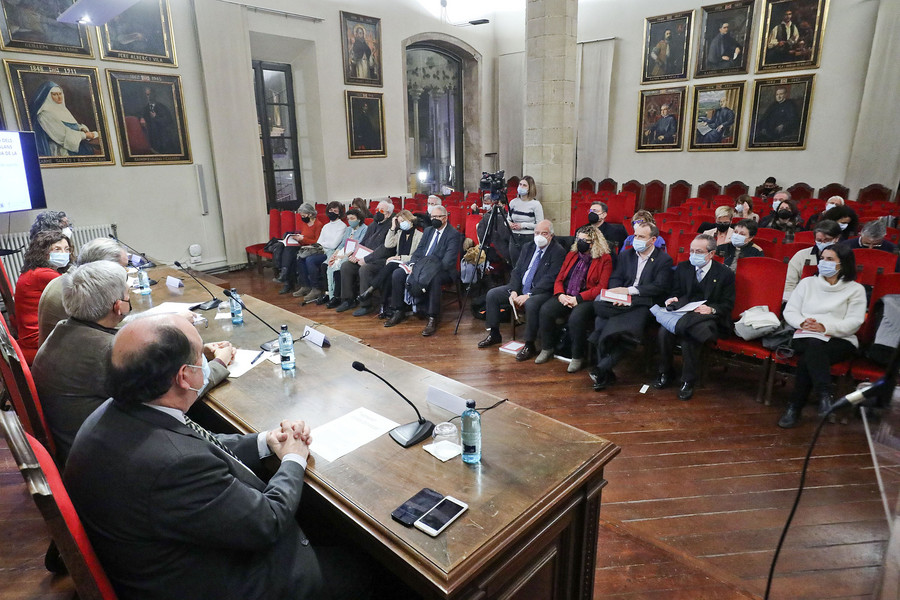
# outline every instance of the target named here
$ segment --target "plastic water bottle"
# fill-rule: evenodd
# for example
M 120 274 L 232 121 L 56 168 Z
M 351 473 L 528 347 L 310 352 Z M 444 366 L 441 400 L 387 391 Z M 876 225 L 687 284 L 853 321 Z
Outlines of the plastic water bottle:
M 295 357 L 293 345 L 293 339 L 287 325 L 282 325 L 280 334 L 279 335 L 279 347 L 282 369 L 287 371 L 295 368 Z
M 471 464 L 479 463 L 481 458 L 481 414 L 475 410 L 476 404 L 474 400 L 467 400 L 466 404 L 467 408 L 461 415 L 461 422 L 462 458 L 463 462 Z
M 235 288 L 231 288 L 230 306 L 232 323 L 236 325 L 243 323 L 243 313 L 242 306 L 240 302 L 240 297 Z
M 150 295 L 151 293 L 150 285 L 149 280 L 149 276 L 146 271 L 142 267 L 138 271 L 138 281 L 141 295 Z

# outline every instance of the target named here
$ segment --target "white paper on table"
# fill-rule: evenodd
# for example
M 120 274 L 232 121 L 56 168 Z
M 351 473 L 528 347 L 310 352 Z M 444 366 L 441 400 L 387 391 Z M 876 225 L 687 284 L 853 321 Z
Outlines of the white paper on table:
M 697 308 L 705 304 L 705 301 L 694 301 L 696 302 L 691 302 L 683 306 L 676 310 L 668 311 L 675 313 L 685 313 L 694 311 Z
M 443 462 L 455 457 L 461 453 L 461 447 L 453 442 L 448 440 L 441 440 L 441 441 L 423 446 L 423 449 L 431 454 Z
M 134 289 L 137 284 L 137 277 L 135 276 L 128 276 L 126 282 L 126 287 L 129 289 Z
M 311 434 L 313 441 L 310 449 L 318 456 L 329 462 L 335 460 L 372 441 L 398 426 L 398 424 L 365 408 L 360 407 L 340 417 L 322 425 L 312 430 Z
M 241 376 L 256 366 L 264 362 L 267 357 L 266 354 L 273 354 L 264 352 L 254 364 L 250 363 L 260 354 L 260 350 L 236 349 L 232 363 L 228 366 L 229 374 L 229 378 L 236 378 Z
M 162 304 L 153 307 L 141 313 L 142 316 L 157 314 L 166 314 L 183 312 L 188 311 L 198 303 L 194 302 L 186 303 L 164 302 Z

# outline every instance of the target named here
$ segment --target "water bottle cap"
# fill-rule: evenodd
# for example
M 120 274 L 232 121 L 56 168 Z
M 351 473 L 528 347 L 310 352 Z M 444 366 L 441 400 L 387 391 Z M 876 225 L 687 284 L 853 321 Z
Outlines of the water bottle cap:
M 466 404 L 467 408 L 472 408 L 473 410 L 476 406 L 476 404 L 475 400 L 470 400 L 472 399 L 468 400 L 467 399 Z
M 284 332 L 288 331 L 288 325 L 284 324 L 282 325 L 281 326 L 281 331 Z

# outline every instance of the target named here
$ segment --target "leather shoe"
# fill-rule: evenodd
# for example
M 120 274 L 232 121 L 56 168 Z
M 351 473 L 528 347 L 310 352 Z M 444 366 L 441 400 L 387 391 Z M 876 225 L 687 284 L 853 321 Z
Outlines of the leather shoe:
M 602 372 L 596 370 L 595 375 L 592 379 L 594 381 L 593 386 L 593 391 L 601 391 L 614 384 L 617 378 L 614 372 L 610 371 Z
M 345 300 L 337 307 L 336 312 L 340 313 L 345 312 L 351 309 L 356 307 L 357 304 L 355 300 Z
M 371 286 L 368 288 L 358 296 L 357 295 L 357 300 L 361 303 L 371 299 L 373 293 L 375 288 Z
M 530 360 L 528 359 L 534 358 L 537 353 L 536 349 L 532 342 L 526 342 L 524 346 L 519 351 L 516 355 L 516 360 L 520 362 Z
M 694 391 L 694 386 L 692 382 L 688 382 L 684 381 L 678 393 L 678 398 L 685 401 L 691 399 L 693 395 Z
M 373 304 L 369 303 L 368 305 L 363 305 L 358 308 L 352 313 L 354 317 L 358 317 L 367 315 L 375 311 Z
M 404 320 L 406 316 L 404 311 L 400 310 L 396 310 L 392 316 L 384 323 L 384 327 L 392 327 L 400 323 Z
M 290 283 L 285 283 L 282 288 L 278 293 L 280 294 L 278 295 L 283 295 L 291 293 L 294 289 L 294 286 Z
M 478 348 L 485 348 L 493 345 L 502 343 L 502 337 L 498 334 L 494 334 L 493 332 L 489 332 L 487 336 L 477 344 Z
M 673 379 L 673 375 L 668 372 L 663 372 L 658 375 L 656 380 L 652 383 L 652 387 L 657 390 L 665 388 L 672 384 Z
M 299 298 L 305 297 L 313 289 L 309 286 L 303 286 L 297 290 L 293 292 L 292 296 Z
M 425 328 L 423 329 L 422 334 L 423 337 L 429 337 L 435 334 L 437 326 L 437 321 L 436 317 L 428 317 Z
M 793 428 L 798 426 L 800 417 L 800 409 L 793 404 L 789 404 L 785 412 L 777 423 L 780 428 Z
M 327 305 L 330 301 L 331 300 L 327 294 L 324 294 L 318 298 L 315 302 L 315 304 L 319 306 L 323 305 Z
M 339 297 L 335 297 L 335 298 L 330 299 L 325 306 L 329 309 L 333 309 L 339 306 L 342 302 L 340 298 Z

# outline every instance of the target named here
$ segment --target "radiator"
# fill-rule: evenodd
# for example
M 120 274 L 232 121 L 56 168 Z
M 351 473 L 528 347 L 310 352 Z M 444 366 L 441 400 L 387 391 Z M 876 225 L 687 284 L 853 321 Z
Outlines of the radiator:
M 21 251 L 1 258 L 8 275 L 13 293 L 15 289 L 15 285 L 23 267 L 24 252 L 29 240 L 29 232 L 18 232 L 6 234 L 0 234 L 0 248 L 13 249 L 21 249 Z M 108 237 L 115 234 L 117 226 L 113 224 L 106 224 L 102 225 L 73 226 L 73 242 L 75 252 L 86 243 L 98 237 Z

